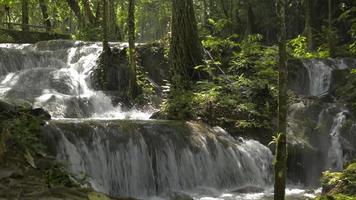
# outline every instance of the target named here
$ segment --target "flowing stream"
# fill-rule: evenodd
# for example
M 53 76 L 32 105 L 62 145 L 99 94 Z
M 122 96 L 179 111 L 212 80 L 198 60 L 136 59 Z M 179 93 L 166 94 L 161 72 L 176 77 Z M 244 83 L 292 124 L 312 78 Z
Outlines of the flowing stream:
M 113 106 L 110 98 L 102 92 L 93 90 L 90 83 L 90 77 L 101 51 L 101 43 L 89 43 L 59 40 L 28 45 L 0 44 L 0 99 L 26 104 L 30 104 L 34 107 L 42 107 L 49 112 L 54 119 L 42 129 L 53 154 L 67 165 L 69 170 L 79 177 L 86 177 L 93 189 L 115 196 L 130 196 L 145 199 L 178 199 L 174 196 L 184 197 L 186 195 L 195 199 L 206 200 L 228 200 L 237 199 L 246 200 L 271 199 L 273 195 L 271 191 L 273 176 L 273 156 L 270 150 L 255 140 L 234 139 L 221 129 L 209 127 L 198 123 L 148 120 L 153 110 L 123 110 L 120 105 Z M 311 95 L 319 96 L 327 92 L 330 88 L 332 68 L 316 61 L 303 61 L 309 72 Z M 341 166 L 340 156 L 339 130 L 345 118 L 345 112 L 340 112 L 335 118 L 331 134 L 332 149 L 329 153 L 330 158 L 337 169 Z M 288 199 L 303 199 L 314 196 L 303 190 L 287 189 Z M 121 44 L 111 44 L 119 49 L 125 46 Z

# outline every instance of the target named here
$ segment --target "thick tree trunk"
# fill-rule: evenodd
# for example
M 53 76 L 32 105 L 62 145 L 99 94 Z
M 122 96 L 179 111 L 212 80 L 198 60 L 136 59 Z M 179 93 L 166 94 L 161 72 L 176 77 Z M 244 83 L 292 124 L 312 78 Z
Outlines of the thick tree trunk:
M 44 21 L 44 25 L 46 26 L 46 30 L 48 33 L 51 29 L 51 23 L 48 13 L 47 6 L 45 2 L 45 0 L 39 0 L 39 2 L 42 14 Z
M 130 94 L 131 97 L 135 97 L 137 94 L 137 82 L 136 73 L 137 75 L 136 69 L 135 40 L 135 0 L 129 0 L 128 11 L 128 22 L 127 20 L 128 25 L 128 29 L 129 47 L 129 62 L 132 76 L 130 80 L 129 90 Z
M 287 124 L 286 120 L 287 116 L 287 70 L 286 61 L 287 57 L 286 50 L 286 20 L 285 16 L 286 6 L 286 0 L 277 0 L 277 12 L 279 28 L 278 40 L 279 52 L 279 59 L 278 63 L 279 71 L 279 85 L 278 108 L 278 135 L 276 147 L 275 168 L 274 200 L 284 200 L 285 198 L 286 177 L 287 167 L 287 147 L 286 130 Z
M 172 80 L 173 87 L 178 88 L 186 89 L 190 88 L 190 80 L 196 80 L 199 78 L 199 74 L 197 74 L 194 67 L 203 64 L 202 46 L 200 41 L 198 35 L 197 25 L 192 0 L 172 0 L 172 26 L 171 30 L 172 36 L 170 49 L 171 63 L 173 75 Z
M 23 0 L 21 1 L 22 9 L 22 31 L 29 31 L 29 7 L 28 0 Z

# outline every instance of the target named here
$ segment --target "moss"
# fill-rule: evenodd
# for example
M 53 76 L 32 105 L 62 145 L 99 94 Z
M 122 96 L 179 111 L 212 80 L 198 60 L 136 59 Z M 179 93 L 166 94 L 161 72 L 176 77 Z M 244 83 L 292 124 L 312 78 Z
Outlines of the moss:
M 339 195 L 341 199 L 344 195 L 346 199 L 348 199 L 346 197 L 351 196 L 355 196 L 352 198 L 356 198 L 356 163 L 352 163 L 342 172 L 324 172 L 321 180 L 324 194 L 332 196 Z

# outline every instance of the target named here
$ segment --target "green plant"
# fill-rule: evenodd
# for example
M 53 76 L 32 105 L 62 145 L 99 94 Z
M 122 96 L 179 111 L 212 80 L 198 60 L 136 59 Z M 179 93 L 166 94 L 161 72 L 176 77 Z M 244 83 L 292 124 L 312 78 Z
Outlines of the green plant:
M 329 51 L 325 45 L 321 45 L 317 50 L 316 52 L 311 52 L 307 50 L 307 41 L 306 37 L 299 35 L 297 35 L 299 36 L 289 41 L 287 45 L 290 55 L 297 58 L 324 58 L 329 57 Z

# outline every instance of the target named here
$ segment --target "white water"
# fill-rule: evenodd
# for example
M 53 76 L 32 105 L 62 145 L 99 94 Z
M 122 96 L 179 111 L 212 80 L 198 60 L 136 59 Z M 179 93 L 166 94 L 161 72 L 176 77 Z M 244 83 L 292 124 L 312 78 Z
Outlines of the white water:
M 343 169 L 344 162 L 343 157 L 343 151 L 341 143 L 341 137 L 340 133 L 342 126 L 346 119 L 345 115 L 346 111 L 344 110 L 340 112 L 334 117 L 332 127 L 330 133 L 331 141 L 331 145 L 328 152 L 327 167 L 327 169 L 335 170 L 340 171 Z
M 141 111 L 137 110 L 123 111 L 120 106 L 113 106 L 110 98 L 103 93 L 98 91 L 94 91 L 90 86 L 90 75 L 95 66 L 102 49 L 100 43 L 90 43 L 63 41 L 49 41 L 31 45 L 0 44 L 0 98 L 4 98 L 10 101 L 17 100 L 30 102 L 34 107 L 42 107 L 48 111 L 53 118 L 75 118 L 80 117 L 102 119 L 148 119 L 153 111 Z M 120 48 L 120 43 L 115 45 Z
M 309 94 L 313 96 L 321 96 L 326 94 L 329 92 L 332 81 L 332 73 L 335 69 L 342 70 L 348 69 L 350 66 L 350 64 L 346 64 L 344 60 L 342 59 L 328 59 L 330 60 L 322 59 L 308 59 L 302 61 L 304 66 L 308 71 L 309 79 Z M 351 65 L 351 67 L 355 67 L 353 66 Z
M 84 173 L 89 175 L 91 185 L 97 190 L 115 196 L 125 196 L 144 197 L 163 194 L 173 191 L 191 191 L 197 188 L 214 188 L 218 190 L 230 190 L 248 185 L 266 189 L 271 183 L 272 177 L 272 163 L 273 157 L 269 149 L 256 141 L 252 140 L 238 142 L 226 133 L 215 129 L 210 129 L 198 124 L 191 123 L 157 122 L 95 121 L 87 123 L 81 123 L 75 120 L 52 123 L 47 129 L 48 133 L 56 136 L 58 160 L 68 161 L 70 170 L 76 174 Z
M 127 128 L 107 119 L 148 119 L 152 112 L 139 110 L 122 111 L 121 106 L 113 106 L 109 97 L 104 94 L 90 88 L 90 74 L 101 51 L 100 43 L 91 43 L 60 41 L 51 41 L 32 45 L 0 44 L 0 97 L 13 101 L 25 100 L 31 103 L 34 107 L 44 107 L 56 119 L 66 118 L 66 121 L 58 120 L 46 128 L 50 136 L 56 137 L 55 143 L 58 159 L 68 164 L 69 169 L 77 175 L 83 173 L 89 176 L 90 183 L 97 190 L 117 196 L 134 196 L 141 197 L 156 196 L 152 199 L 157 199 L 172 192 L 184 192 L 195 199 L 204 200 L 239 200 L 272 199 L 272 191 L 241 193 L 234 192 L 235 189 L 247 186 L 259 187 L 263 189 L 269 188 L 271 184 L 272 155 L 268 148 L 253 140 L 243 141 L 237 141 L 218 130 L 210 130 L 194 129 L 189 132 L 179 132 L 176 126 L 165 126 L 155 122 L 142 127 L 138 124 L 129 124 Z M 321 61 L 303 61 L 308 70 L 310 82 L 310 94 L 314 96 L 320 96 L 328 92 L 330 88 L 333 67 Z M 331 166 L 337 168 L 341 165 L 339 133 L 344 114 L 336 117 L 330 134 L 332 139 L 330 154 Z M 304 199 L 314 194 L 308 194 L 303 190 L 291 189 L 286 191 L 290 199 Z M 342 62 L 336 65 L 346 69 Z M 83 118 L 86 120 L 68 119 L 70 118 Z M 296 105 L 297 110 L 305 105 Z M 191 138 L 187 139 L 187 133 Z

